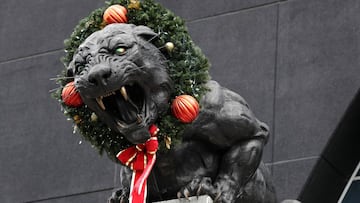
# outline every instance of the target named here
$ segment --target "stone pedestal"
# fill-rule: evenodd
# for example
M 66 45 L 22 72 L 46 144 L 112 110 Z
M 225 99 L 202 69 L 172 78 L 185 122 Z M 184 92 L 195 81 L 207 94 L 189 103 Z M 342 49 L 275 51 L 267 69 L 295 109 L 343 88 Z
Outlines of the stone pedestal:
M 153 202 L 156 203 L 213 203 L 213 200 L 208 196 L 201 196 L 197 197 L 190 197 L 189 199 L 183 198 L 179 199 L 165 200 L 167 201 Z

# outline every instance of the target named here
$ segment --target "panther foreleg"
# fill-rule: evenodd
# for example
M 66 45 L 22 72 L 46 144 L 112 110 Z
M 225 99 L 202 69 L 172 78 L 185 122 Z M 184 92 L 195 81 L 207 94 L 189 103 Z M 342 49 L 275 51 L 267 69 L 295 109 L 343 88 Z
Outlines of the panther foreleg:
M 253 139 L 241 142 L 236 144 L 232 147 L 223 155 L 221 167 L 217 177 L 214 183 L 214 187 L 216 188 L 217 192 L 217 197 L 215 197 L 215 202 L 229 203 L 236 202 L 236 200 L 242 196 L 251 195 L 253 194 L 244 194 L 244 189 L 247 183 L 252 180 L 252 178 L 258 168 L 261 161 L 262 151 L 264 143 L 264 139 Z

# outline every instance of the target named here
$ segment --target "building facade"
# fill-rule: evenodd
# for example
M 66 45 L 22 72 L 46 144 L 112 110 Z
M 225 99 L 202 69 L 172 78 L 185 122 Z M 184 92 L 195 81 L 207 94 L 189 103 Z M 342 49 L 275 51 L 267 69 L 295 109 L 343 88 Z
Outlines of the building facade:
M 308 178 L 315 176 L 318 164 L 324 161 L 323 156 L 331 139 L 336 133 L 350 106 L 355 99 L 360 85 L 360 0 L 227 0 L 221 1 L 205 0 L 201 1 L 189 0 L 158 0 L 166 7 L 186 20 L 189 31 L 195 42 L 208 57 L 212 65 L 211 70 L 212 79 L 237 92 L 245 98 L 258 118 L 266 122 L 271 128 L 271 137 L 264 151 L 264 161 L 270 168 L 279 199 L 302 199 L 306 202 L 312 202 L 315 198 L 307 196 L 306 186 L 320 188 Z M 64 68 L 60 60 L 63 55 L 63 40 L 68 37 L 79 20 L 86 16 L 93 10 L 104 5 L 103 0 L 68 0 L 56 1 L 34 0 L 30 1 L 10 0 L 3 0 L 0 6 L 0 188 L 0 201 L 5 203 L 24 202 L 104 202 L 119 183 L 118 167 L 105 156 L 101 157 L 92 147 L 77 134 L 73 134 L 72 125 L 62 114 L 58 102 L 51 98 L 49 91 L 57 87 L 52 79 Z M 345 187 L 356 166 L 351 170 L 350 175 L 345 175 L 337 164 L 326 159 L 328 170 L 338 176 Z M 359 153 L 337 159 L 359 158 Z

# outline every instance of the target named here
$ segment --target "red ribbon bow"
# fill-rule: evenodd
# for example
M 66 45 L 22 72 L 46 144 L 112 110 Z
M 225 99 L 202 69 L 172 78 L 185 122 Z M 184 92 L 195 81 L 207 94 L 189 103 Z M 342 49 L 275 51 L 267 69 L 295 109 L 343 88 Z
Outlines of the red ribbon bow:
M 129 167 L 133 170 L 133 173 L 131 182 L 129 202 L 134 203 L 139 203 L 146 202 L 146 182 L 149 175 L 154 165 L 156 158 L 156 152 L 158 148 L 158 141 L 156 136 L 160 129 L 155 125 L 150 125 L 149 132 L 151 136 L 145 143 L 139 144 L 128 148 L 121 151 L 117 154 L 117 158 L 121 161 L 120 162 Z

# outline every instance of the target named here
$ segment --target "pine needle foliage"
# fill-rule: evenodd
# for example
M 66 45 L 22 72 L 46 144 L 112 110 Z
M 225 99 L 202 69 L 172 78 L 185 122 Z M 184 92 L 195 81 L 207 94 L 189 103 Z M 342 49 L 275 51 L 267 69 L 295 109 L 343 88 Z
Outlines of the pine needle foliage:
M 184 94 L 192 95 L 199 101 L 207 90 L 205 84 L 209 79 L 208 71 L 210 66 L 208 60 L 201 51 L 194 43 L 189 35 L 183 19 L 182 19 L 152 0 L 144 0 L 140 2 L 140 7 L 132 8 L 133 0 L 111 0 L 106 2 L 105 7 L 94 10 L 86 17 L 80 21 L 69 38 L 64 41 L 65 47 L 65 55 L 62 59 L 65 69 L 59 76 L 57 82 L 61 87 L 52 95 L 60 102 L 63 109 L 64 114 L 73 120 L 75 129 L 103 155 L 104 150 L 112 160 L 117 161 L 115 156 L 119 151 L 132 145 L 120 134 L 114 132 L 99 120 L 93 118 L 93 112 L 85 105 L 81 107 L 74 108 L 65 105 L 61 98 L 61 92 L 64 86 L 73 79 L 66 78 L 66 68 L 72 60 L 74 54 L 81 43 L 90 35 L 106 26 L 103 21 L 103 14 L 106 8 L 115 4 L 120 4 L 128 9 L 127 17 L 129 23 L 137 25 L 144 25 L 149 27 L 158 34 L 157 38 L 151 41 L 164 55 L 168 61 L 169 73 L 174 83 L 174 91 L 171 98 Z M 177 143 L 181 142 L 181 135 L 186 125 L 177 120 L 171 113 L 170 109 L 164 115 L 160 115 L 156 123 L 160 129 L 160 141 L 167 136 L 172 139 L 173 145 Z M 170 51 L 163 46 L 168 42 L 174 43 L 174 49 Z M 160 148 L 162 152 L 166 151 L 165 144 L 160 142 Z

